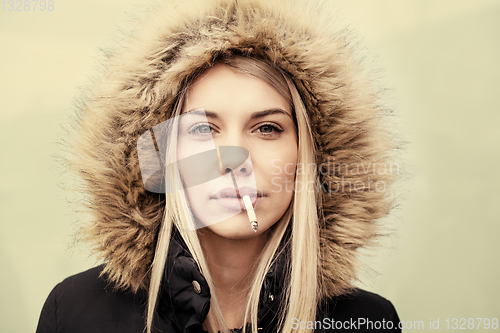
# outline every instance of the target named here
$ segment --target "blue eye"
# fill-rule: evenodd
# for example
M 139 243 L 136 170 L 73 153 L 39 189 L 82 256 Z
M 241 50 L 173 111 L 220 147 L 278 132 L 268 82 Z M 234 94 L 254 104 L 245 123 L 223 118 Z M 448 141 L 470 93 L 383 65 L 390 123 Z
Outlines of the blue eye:
M 210 125 L 205 123 L 201 124 L 197 124 L 195 125 L 188 131 L 191 135 L 196 136 L 210 136 L 212 133 L 212 129 Z

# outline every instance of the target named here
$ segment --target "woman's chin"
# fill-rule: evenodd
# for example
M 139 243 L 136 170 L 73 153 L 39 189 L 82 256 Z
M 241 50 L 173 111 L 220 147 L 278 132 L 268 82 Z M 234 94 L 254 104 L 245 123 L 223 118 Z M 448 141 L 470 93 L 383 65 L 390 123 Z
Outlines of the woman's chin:
M 245 211 L 238 214 L 222 221 L 210 224 L 211 223 L 201 221 L 206 227 L 208 229 L 215 234 L 221 237 L 229 239 L 246 239 L 254 237 L 264 232 L 264 225 L 259 224 L 259 228 L 256 233 L 253 230 L 250 222 Z

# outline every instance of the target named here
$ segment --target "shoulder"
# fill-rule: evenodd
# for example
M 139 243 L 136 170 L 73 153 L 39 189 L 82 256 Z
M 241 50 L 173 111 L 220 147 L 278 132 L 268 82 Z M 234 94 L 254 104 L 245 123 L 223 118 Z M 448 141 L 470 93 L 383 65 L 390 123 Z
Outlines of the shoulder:
M 101 300 L 106 299 L 111 300 L 115 299 L 132 298 L 136 296 L 130 291 L 118 289 L 106 280 L 105 276 L 101 276 L 103 266 L 101 265 L 71 276 L 65 279 L 55 287 L 53 291 L 58 297 L 60 301 L 69 300 L 75 301 L 82 300 L 92 301 L 97 299 Z
M 328 299 L 326 302 L 329 313 L 334 313 L 338 315 L 357 313 L 361 315 L 366 315 L 380 317 L 395 312 L 395 308 L 391 302 L 385 298 L 377 294 L 364 290 L 356 288 L 349 293 L 344 295 Z
M 320 310 L 318 315 L 321 319 L 328 318 L 326 321 L 330 323 L 331 329 L 335 328 L 335 331 L 344 330 L 349 331 L 368 332 L 372 331 L 383 332 L 400 332 L 399 326 L 399 318 L 395 308 L 391 302 L 385 298 L 377 294 L 357 288 L 344 295 L 327 299 Z
M 100 276 L 103 266 L 97 266 L 86 271 L 70 276 L 66 278 L 61 282 L 57 284 L 52 293 L 61 294 L 65 294 L 73 292 L 79 293 L 91 290 L 101 290 L 104 286 L 105 282 Z
M 117 332 L 142 331 L 144 322 L 142 318 L 145 300 L 143 296 L 126 291 L 114 289 L 104 278 L 100 277 L 103 267 L 99 266 L 69 277 L 56 285 L 49 295 L 43 307 L 36 333 L 55 332 Z

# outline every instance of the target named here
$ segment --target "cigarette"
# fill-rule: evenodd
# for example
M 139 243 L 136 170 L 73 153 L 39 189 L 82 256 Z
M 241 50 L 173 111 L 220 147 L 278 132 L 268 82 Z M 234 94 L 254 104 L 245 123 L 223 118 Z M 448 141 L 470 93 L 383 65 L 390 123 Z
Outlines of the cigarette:
M 241 207 L 242 211 L 244 207 L 247 211 L 247 215 L 251 224 L 252 230 L 257 233 L 258 228 L 258 224 L 257 220 L 251 200 L 249 195 L 245 195 L 244 197 L 243 195 L 243 203 L 245 207 L 241 206 Z M 233 183 L 238 199 L 241 199 L 241 196 L 236 181 L 233 171 L 233 170 L 230 169 L 230 174 L 232 178 Z M 224 175 L 223 170 L 220 153 L 219 148 L 220 147 L 216 146 L 218 157 L 219 164 L 221 175 Z M 241 201 L 240 200 L 240 205 L 241 205 Z
M 258 223 L 257 220 L 251 200 L 249 195 L 245 195 L 244 197 L 243 195 L 243 202 L 244 202 L 248 217 L 250 221 L 252 228 L 254 232 L 257 232 L 258 227 Z

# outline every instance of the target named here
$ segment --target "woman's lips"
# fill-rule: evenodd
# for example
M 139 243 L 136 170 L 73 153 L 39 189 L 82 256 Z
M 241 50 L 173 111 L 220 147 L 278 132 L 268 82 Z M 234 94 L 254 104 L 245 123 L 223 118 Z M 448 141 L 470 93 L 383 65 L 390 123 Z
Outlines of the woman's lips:
M 251 198 L 252 206 L 255 208 L 258 203 L 265 195 L 264 195 L 255 189 L 247 187 L 238 188 L 238 193 L 233 186 L 232 188 L 226 188 L 218 192 L 209 199 L 216 201 L 214 202 L 226 208 L 233 210 L 242 211 L 246 209 L 243 202 L 243 196 L 247 195 Z M 241 196 L 238 197 L 238 194 Z
M 233 210 L 242 211 L 246 210 L 244 204 L 243 200 L 241 197 L 240 199 L 236 197 L 224 197 L 226 198 L 211 199 L 213 200 L 218 204 L 226 208 Z M 250 197 L 250 198 L 252 202 L 252 206 L 255 208 L 258 202 L 260 201 L 261 197 Z

